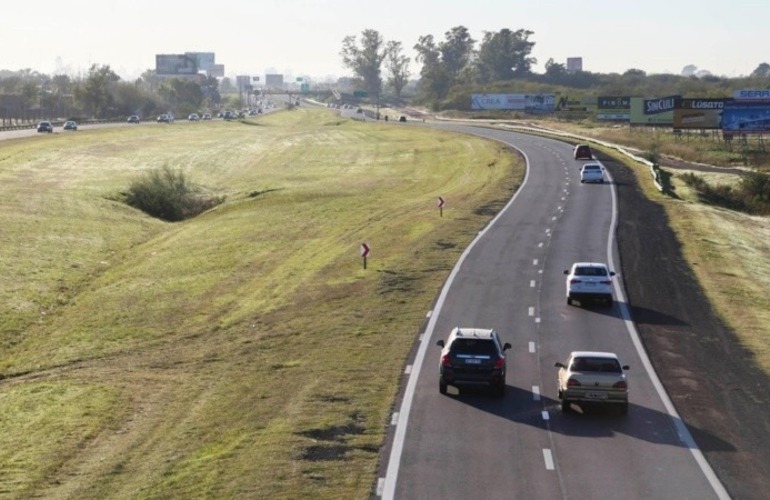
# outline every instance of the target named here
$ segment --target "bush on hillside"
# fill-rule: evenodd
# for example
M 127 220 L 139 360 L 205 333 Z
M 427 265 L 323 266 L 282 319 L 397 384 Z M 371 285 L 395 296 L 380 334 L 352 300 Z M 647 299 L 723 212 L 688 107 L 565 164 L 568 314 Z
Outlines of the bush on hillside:
M 682 180 L 696 192 L 700 200 L 706 203 L 754 215 L 770 215 L 770 175 L 758 172 L 748 172 L 742 176 L 737 186 L 721 185 L 712 186 L 703 178 L 693 173 L 686 173 L 681 175 Z
M 171 222 L 179 221 L 193 217 L 223 202 L 224 198 L 203 196 L 200 189 L 190 183 L 181 171 L 173 171 L 170 167 L 166 166 L 161 169 L 156 169 L 149 172 L 142 178 L 132 183 L 125 196 L 127 204 L 144 212 L 151 216 Z

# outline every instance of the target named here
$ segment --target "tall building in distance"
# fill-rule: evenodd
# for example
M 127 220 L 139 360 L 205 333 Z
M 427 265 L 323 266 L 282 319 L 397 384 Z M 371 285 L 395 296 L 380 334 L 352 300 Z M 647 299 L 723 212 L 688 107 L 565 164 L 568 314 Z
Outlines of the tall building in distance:
M 218 77 L 224 76 L 224 65 L 215 63 L 215 53 L 211 52 L 187 52 L 183 54 L 156 54 L 156 75 L 162 77 L 191 77 L 199 75 L 215 76 Z
M 569 72 L 579 72 L 583 71 L 583 62 L 582 57 L 567 57 L 566 70 Z

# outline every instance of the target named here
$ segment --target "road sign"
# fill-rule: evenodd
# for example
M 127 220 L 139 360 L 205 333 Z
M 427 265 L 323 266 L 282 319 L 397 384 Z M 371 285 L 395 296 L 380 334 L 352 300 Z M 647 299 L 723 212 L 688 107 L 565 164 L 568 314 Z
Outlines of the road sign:
M 363 242 L 360 248 L 360 254 L 363 260 L 363 268 L 366 269 L 367 267 L 367 257 L 370 251 L 368 244 L 364 243 Z

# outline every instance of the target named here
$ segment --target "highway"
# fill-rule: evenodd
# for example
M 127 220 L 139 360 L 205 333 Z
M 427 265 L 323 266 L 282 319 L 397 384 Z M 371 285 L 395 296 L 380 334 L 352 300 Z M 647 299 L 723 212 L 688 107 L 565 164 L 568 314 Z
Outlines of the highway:
M 628 313 L 620 274 L 616 278 L 613 308 L 567 306 L 563 271 L 575 261 L 602 261 L 618 272 L 619 260 L 614 239 L 616 196 L 612 181 L 601 184 L 580 184 L 579 162 L 572 159 L 572 146 L 552 139 L 460 125 L 441 125 L 446 128 L 496 139 L 522 151 L 529 165 L 525 182 L 514 198 L 463 254 L 428 317 L 402 399 L 398 403 L 376 493 L 386 499 L 521 498 L 558 499 L 625 498 L 667 498 L 688 499 L 729 498 L 666 396 L 643 351 Z M 513 347 L 509 352 L 506 397 L 500 400 L 480 392 L 438 394 L 439 338 L 445 338 L 453 326 L 495 328 Z M 563 415 L 556 392 L 556 361 L 563 361 L 571 350 L 597 350 L 617 352 L 623 364 L 629 364 L 630 408 L 626 417 L 607 409 L 591 408 Z

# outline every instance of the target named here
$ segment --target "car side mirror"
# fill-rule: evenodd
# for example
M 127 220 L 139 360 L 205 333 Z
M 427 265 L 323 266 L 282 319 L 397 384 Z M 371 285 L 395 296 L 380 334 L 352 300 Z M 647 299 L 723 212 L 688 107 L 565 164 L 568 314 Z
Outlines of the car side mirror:
M 564 269 L 563 274 L 567 275 L 569 274 L 569 270 L 565 270 Z
M 438 340 L 436 344 L 439 346 L 443 348 L 445 345 L 445 344 L 444 340 Z
M 609 276 L 614 276 L 617 274 L 613 271 L 612 270 L 609 274 L 611 275 Z
M 512 347 L 510 343 L 506 342 L 503 346 L 503 351 L 510 349 Z
M 629 365 L 625 365 L 621 367 L 623 368 L 621 369 L 625 370 L 629 370 L 630 369 Z
M 560 362 L 556 362 L 554 366 L 560 368 L 565 368 L 566 370 L 566 366 L 562 363 Z

